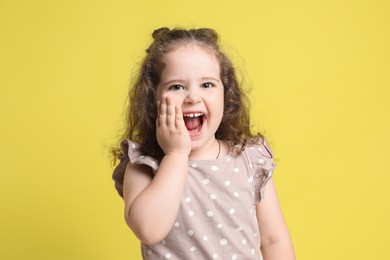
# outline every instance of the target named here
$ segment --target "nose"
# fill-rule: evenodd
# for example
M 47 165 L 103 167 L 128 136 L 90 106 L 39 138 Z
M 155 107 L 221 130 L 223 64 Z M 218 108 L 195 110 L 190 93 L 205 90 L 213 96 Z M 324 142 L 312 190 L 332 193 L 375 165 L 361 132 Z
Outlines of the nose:
M 200 97 L 199 91 L 195 88 L 190 88 L 188 91 L 184 101 L 186 103 L 190 103 L 195 104 L 199 102 L 200 102 L 201 98 Z

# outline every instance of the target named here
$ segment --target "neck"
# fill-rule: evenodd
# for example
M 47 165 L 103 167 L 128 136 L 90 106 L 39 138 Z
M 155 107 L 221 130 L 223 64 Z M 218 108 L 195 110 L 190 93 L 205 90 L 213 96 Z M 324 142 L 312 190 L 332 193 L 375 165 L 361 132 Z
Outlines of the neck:
M 192 150 L 189 156 L 190 161 L 191 160 L 212 160 L 216 159 L 221 158 L 221 157 L 223 153 L 223 142 L 220 141 L 214 138 L 207 143 L 202 147 L 200 149 Z

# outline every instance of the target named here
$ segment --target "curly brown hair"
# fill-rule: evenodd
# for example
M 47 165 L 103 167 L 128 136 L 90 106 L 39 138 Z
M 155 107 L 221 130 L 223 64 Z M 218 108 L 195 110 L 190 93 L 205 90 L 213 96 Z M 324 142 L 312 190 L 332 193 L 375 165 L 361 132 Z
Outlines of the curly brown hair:
M 156 122 L 157 116 L 156 93 L 156 89 L 159 83 L 161 73 L 164 67 L 163 59 L 164 55 L 179 46 L 185 44 L 195 44 L 208 49 L 214 54 L 219 62 L 221 80 L 224 87 L 224 108 L 223 117 L 220 125 L 215 134 L 216 139 L 229 141 L 232 145 L 241 144 L 240 151 L 244 147 L 246 142 L 256 136 L 262 136 L 259 134 L 255 135 L 251 134 L 250 125 L 249 108 L 250 104 L 247 96 L 238 81 L 236 73 L 231 61 L 221 50 L 219 46 L 219 38 L 217 33 L 212 29 L 207 28 L 193 29 L 188 30 L 179 28 L 170 29 L 165 27 L 154 31 L 152 35 L 154 40 L 146 51 L 146 55 L 141 64 L 137 77 L 128 94 L 129 102 L 124 132 L 119 140 L 130 139 L 141 144 L 141 153 L 151 156 L 160 161 L 164 154 L 157 141 L 156 136 Z M 123 155 L 119 148 L 113 148 L 114 157 L 121 157 Z

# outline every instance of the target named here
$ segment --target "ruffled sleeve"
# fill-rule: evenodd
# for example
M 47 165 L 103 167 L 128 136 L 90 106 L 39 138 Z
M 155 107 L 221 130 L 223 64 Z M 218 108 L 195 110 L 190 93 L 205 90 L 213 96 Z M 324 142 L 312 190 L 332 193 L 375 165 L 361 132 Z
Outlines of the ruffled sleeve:
M 157 171 L 158 165 L 158 161 L 155 159 L 149 156 L 142 155 L 140 151 L 140 144 L 133 142 L 130 140 L 123 140 L 120 145 L 122 151 L 122 155 L 117 158 L 121 161 L 114 170 L 112 177 L 114 181 L 116 190 L 121 197 L 123 197 L 123 184 L 125 172 L 128 163 L 145 165 L 151 167 L 153 174 Z
M 253 203 L 255 204 L 259 203 L 264 196 L 265 187 L 267 182 L 271 179 L 276 164 L 274 161 L 274 156 L 265 139 L 258 138 L 254 140 L 254 142 L 245 146 L 245 150 L 244 152 L 247 156 L 249 161 L 252 172 L 252 176 L 253 180 L 252 182 L 254 194 L 253 197 Z

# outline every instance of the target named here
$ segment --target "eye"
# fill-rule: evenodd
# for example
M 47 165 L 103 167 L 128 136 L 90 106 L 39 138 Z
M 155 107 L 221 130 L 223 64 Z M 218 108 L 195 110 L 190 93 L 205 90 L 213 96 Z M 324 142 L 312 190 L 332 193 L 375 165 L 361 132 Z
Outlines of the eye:
M 210 82 L 205 82 L 207 83 L 203 83 L 202 86 L 204 88 L 210 88 L 214 87 L 214 84 Z
M 184 87 L 184 86 L 177 84 L 169 86 L 168 90 L 177 91 L 185 88 Z

